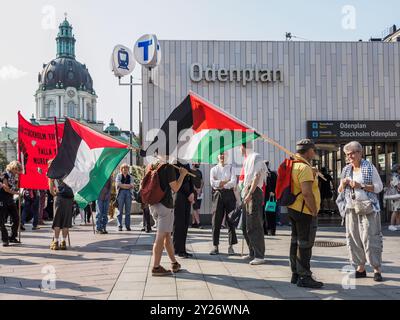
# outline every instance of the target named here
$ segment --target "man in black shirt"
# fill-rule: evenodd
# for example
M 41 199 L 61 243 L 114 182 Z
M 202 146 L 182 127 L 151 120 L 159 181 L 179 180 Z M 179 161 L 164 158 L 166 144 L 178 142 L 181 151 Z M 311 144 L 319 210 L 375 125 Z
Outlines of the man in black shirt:
M 190 225 L 191 219 L 191 207 L 194 203 L 195 200 L 193 180 L 191 176 L 186 176 L 180 188 L 176 194 L 174 212 L 174 224 L 173 241 L 176 254 L 180 257 L 185 258 L 189 258 L 193 256 L 186 251 L 186 244 L 188 229 Z M 178 167 L 185 168 L 189 173 L 190 169 L 190 165 L 178 163 Z

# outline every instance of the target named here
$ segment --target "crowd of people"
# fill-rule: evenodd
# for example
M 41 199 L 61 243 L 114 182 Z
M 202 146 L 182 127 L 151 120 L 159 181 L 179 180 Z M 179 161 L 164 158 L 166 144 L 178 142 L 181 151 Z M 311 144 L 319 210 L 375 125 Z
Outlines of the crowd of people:
M 186 245 L 189 226 L 201 229 L 200 210 L 204 193 L 204 178 L 198 164 L 168 164 L 168 158 L 159 157 L 157 161 L 149 165 L 147 170 L 156 170 L 163 195 L 159 201 L 150 205 L 142 202 L 140 192 L 127 164 L 122 164 L 118 173 L 107 181 L 100 193 L 98 200 L 86 208 L 83 220 L 89 222 L 92 212 L 96 212 L 96 234 L 108 234 L 107 227 L 110 210 L 118 209 L 117 222 L 118 231 L 131 231 L 131 206 L 133 200 L 139 201 L 143 214 L 143 231 L 150 233 L 155 223 L 156 233 L 153 249 L 152 276 L 163 276 L 177 272 L 182 268 L 177 259 L 193 258 Z M 226 152 L 218 155 L 218 163 L 210 170 L 210 183 L 212 190 L 212 255 L 220 254 L 220 233 L 224 225 L 228 230 L 228 255 L 235 255 L 234 247 L 238 242 L 237 229 L 241 227 L 248 249 L 248 255 L 243 257 L 251 265 L 265 264 L 265 235 L 275 236 L 280 209 L 276 194 L 279 177 L 254 149 L 252 142 L 241 145 L 241 153 L 244 159 L 241 175 L 238 179 L 233 166 L 229 163 Z M 382 181 L 374 165 L 363 158 L 362 146 L 355 140 L 344 147 L 347 163 L 342 171 L 336 204 L 346 223 L 346 235 L 350 260 L 357 268 L 355 278 L 363 278 L 367 276 L 365 267 L 367 262 L 374 268 L 374 281 L 382 281 L 382 256 L 381 207 L 378 195 L 383 189 Z M 310 263 L 318 225 L 318 214 L 325 203 L 333 197 L 332 179 L 324 169 L 321 173 L 311 165 L 316 155 L 316 147 L 310 139 L 303 139 L 296 144 L 296 151 L 290 176 L 293 199 L 287 206 L 287 214 L 291 228 L 291 241 L 289 251 L 289 258 L 292 275 L 290 282 L 300 287 L 320 288 L 324 285 L 313 277 Z M 19 230 L 24 231 L 28 221 L 32 220 L 32 230 L 38 230 L 45 219 L 51 219 L 54 236 L 50 246 L 50 250 L 67 250 L 67 238 L 74 219 L 74 192 L 64 181 L 49 179 L 49 191 L 41 191 L 26 189 L 22 191 L 23 205 L 21 221 L 16 201 L 20 192 L 17 179 L 22 170 L 21 164 L 13 160 L 1 175 L 0 184 L 0 224 L 3 246 L 20 243 L 18 236 Z M 389 230 L 400 230 L 400 198 L 392 201 L 393 213 Z M 400 166 L 396 165 L 389 185 L 400 193 Z M 165 268 L 160 264 L 164 248 L 170 260 L 171 268 Z M 240 226 L 230 217 L 237 209 L 241 211 Z M 9 216 L 11 223 L 11 235 L 5 226 Z M 113 188 L 117 192 L 113 200 Z

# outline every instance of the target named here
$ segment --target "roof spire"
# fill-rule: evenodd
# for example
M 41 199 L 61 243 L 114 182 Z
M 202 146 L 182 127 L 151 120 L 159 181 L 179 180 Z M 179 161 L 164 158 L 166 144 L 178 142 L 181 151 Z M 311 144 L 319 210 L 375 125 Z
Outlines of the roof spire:
M 75 43 L 76 41 L 72 32 L 72 24 L 71 26 L 67 19 L 68 15 L 69 14 L 65 13 L 65 20 L 60 24 L 59 28 L 59 32 L 57 38 L 56 37 L 57 43 L 57 58 L 63 57 L 66 58 L 70 58 L 74 59 L 75 57 Z

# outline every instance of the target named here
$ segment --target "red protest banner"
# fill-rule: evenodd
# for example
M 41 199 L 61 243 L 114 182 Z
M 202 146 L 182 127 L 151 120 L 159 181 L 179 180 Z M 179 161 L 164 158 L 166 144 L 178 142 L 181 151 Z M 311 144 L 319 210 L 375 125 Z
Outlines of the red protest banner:
M 18 115 L 18 158 L 24 168 L 24 173 L 20 175 L 20 187 L 38 190 L 48 190 L 48 184 L 47 173 L 48 165 L 48 160 L 55 158 L 57 150 L 56 141 L 56 134 L 55 125 L 34 125 L 25 119 L 23 117 L 19 112 Z M 64 124 L 57 124 L 59 140 L 62 137 L 64 128 Z

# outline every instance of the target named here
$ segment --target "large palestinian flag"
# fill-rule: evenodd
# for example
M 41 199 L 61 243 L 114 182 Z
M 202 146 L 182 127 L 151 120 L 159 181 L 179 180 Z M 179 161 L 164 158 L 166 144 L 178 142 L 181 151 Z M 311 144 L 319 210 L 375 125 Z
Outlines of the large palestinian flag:
M 55 179 L 61 179 L 74 190 L 75 199 L 82 208 L 89 202 L 96 201 L 102 189 L 116 167 L 129 151 L 129 145 L 125 144 L 98 132 L 72 119 L 67 119 L 65 124 L 62 142 L 57 155 L 50 167 L 48 173 L 48 177 Z
M 204 163 L 217 163 L 217 158 L 219 154 L 242 144 L 243 143 L 257 139 L 260 135 L 255 130 L 226 112 L 192 92 L 190 93 L 179 106 L 174 109 L 162 126 L 159 132 L 153 141 L 146 150 L 141 151 L 141 156 L 153 156 L 155 152 L 159 155 L 166 155 L 181 160 Z

